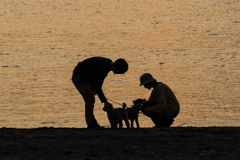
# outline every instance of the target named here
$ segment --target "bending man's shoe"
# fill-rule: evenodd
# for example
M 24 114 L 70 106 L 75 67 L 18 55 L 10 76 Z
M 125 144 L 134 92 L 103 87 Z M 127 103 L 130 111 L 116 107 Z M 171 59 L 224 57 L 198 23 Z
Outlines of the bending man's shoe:
M 88 125 L 87 128 L 105 128 L 103 127 L 102 127 L 98 124 L 96 120 L 94 120 L 94 122 Z

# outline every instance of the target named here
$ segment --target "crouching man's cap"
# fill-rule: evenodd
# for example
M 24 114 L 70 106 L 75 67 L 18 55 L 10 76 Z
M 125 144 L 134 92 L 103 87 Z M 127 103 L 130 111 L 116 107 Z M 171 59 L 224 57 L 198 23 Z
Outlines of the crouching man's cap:
M 143 74 L 140 78 L 140 86 L 143 85 L 147 84 L 151 82 L 156 81 L 156 79 L 154 79 L 152 75 L 150 73 L 147 73 Z

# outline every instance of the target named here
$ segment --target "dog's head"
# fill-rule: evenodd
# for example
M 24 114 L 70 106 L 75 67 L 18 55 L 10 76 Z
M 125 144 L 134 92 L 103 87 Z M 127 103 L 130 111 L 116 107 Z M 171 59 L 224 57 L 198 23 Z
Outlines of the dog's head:
M 107 105 L 109 106 L 104 106 L 103 111 L 109 112 L 113 110 L 114 109 L 112 105 Z
M 123 103 L 122 106 L 124 110 L 127 106 L 126 103 Z
M 140 106 L 146 102 L 146 99 L 142 99 L 140 98 L 136 100 L 133 100 L 133 107 L 142 107 Z

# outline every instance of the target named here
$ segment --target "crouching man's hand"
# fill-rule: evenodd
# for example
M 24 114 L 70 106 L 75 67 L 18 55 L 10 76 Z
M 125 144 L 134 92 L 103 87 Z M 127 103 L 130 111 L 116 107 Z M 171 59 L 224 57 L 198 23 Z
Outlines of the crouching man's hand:
M 148 113 L 150 112 L 150 109 L 148 108 L 143 108 L 143 112 Z
M 140 109 L 142 112 L 146 113 L 150 112 L 149 108 L 141 106 Z
M 108 102 L 104 102 L 104 105 L 103 110 L 105 111 L 109 111 L 112 107 L 113 109 L 113 105 L 112 104 Z

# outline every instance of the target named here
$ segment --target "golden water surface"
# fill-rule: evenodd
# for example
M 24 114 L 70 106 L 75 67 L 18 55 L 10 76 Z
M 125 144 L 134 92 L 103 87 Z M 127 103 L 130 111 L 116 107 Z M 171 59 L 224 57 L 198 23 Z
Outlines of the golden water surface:
M 71 81 L 72 70 L 77 63 L 89 57 L 96 56 L 108 57 L 114 61 L 119 58 L 125 58 L 129 64 L 129 71 L 123 75 L 114 75 L 111 71 L 105 81 L 103 87 L 106 97 L 119 103 L 125 102 L 129 107 L 133 100 L 139 98 L 148 98 L 151 91 L 139 86 L 139 78 L 144 72 L 149 72 L 159 81 L 166 83 L 174 91 L 181 105 L 181 110 L 179 115 L 172 126 L 240 126 L 240 0 L 234 0 L 110 0 L 15 0 L 0 0 L 0 6 L 0 115 L 0 127 L 34 128 L 47 126 L 60 127 L 86 127 L 84 115 L 84 103 L 81 96 L 74 87 Z M 100 100 L 96 96 L 95 114 L 98 121 L 101 125 L 108 127 L 109 123 Z M 140 113 L 139 118 L 141 127 L 152 127 L 153 124 L 150 119 Z M 120 105 L 113 103 L 114 107 L 121 107 Z

